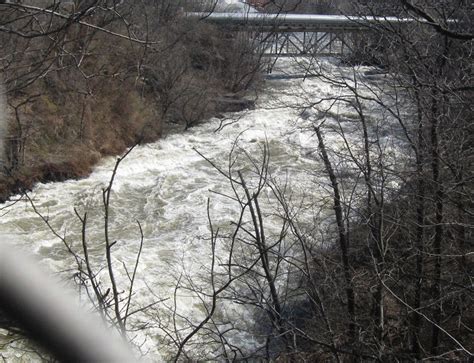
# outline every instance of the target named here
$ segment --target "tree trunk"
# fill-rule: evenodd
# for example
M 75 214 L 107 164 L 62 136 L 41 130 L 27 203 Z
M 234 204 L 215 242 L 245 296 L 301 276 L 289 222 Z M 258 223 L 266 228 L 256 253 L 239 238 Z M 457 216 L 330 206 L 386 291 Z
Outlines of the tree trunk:
M 329 159 L 321 132 L 319 127 L 315 127 L 315 131 L 318 138 L 320 153 L 324 163 L 326 171 L 330 179 L 333 192 L 334 202 L 334 208 L 339 237 L 338 240 L 340 248 L 344 274 L 347 303 L 347 307 L 349 318 L 349 336 L 354 342 L 356 341 L 355 296 L 352 281 L 352 274 L 348 257 L 348 243 L 347 234 L 344 226 L 344 222 L 341 199 L 338 182 L 331 163 Z

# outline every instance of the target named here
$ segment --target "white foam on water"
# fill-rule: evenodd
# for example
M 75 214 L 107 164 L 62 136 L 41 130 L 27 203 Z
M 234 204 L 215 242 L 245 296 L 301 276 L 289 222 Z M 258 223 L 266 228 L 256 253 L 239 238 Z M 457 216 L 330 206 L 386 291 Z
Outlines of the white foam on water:
M 289 180 L 294 199 L 318 196 L 324 191 L 314 183 L 313 173 L 321 166 L 317 156 L 317 141 L 311 130 L 311 122 L 298 117 L 309 101 L 335 92 L 333 87 L 316 78 L 270 80 L 265 93 L 261 95 L 255 110 L 225 115 L 236 121 L 216 132 L 222 121 L 213 119 L 182 133 L 171 134 L 154 143 L 137 146 L 121 164 L 115 178 L 111 200 L 110 234 L 112 240 L 117 240 L 113 254 L 120 284 L 126 287 L 128 281 L 122 263 L 132 269 L 139 242 L 137 220 L 142 224 L 144 235 L 144 245 L 134 300 L 138 305 L 145 306 L 158 298 L 172 299 L 177 276 L 184 271 L 194 274 L 203 273 L 210 260 L 209 232 L 206 205 L 210 197 L 210 213 L 216 225 L 226 225 L 236 214 L 235 206 L 210 191 L 229 192 L 229 184 L 196 150 L 226 169 L 228 153 L 238 137 L 240 146 L 255 157 L 260 158 L 264 143 L 268 142 L 270 154 L 270 169 L 276 180 Z M 37 185 L 30 195 L 39 211 L 48 218 L 49 222 L 76 247 L 80 247 L 80 224 L 74 213 L 74 207 L 81 214 L 88 212 L 87 235 L 94 263 L 103 261 L 103 221 L 102 190 L 108 185 L 116 158 L 109 157 L 102 160 L 91 175 L 85 179 Z M 22 200 L 6 210 L 1 219 L 0 234 L 7 236 L 21 248 L 34 252 L 54 271 L 62 271 L 74 266 L 73 260 L 61 243 L 34 212 L 28 202 Z M 152 357 L 168 354 L 167 349 L 158 344 L 159 329 L 155 328 L 136 333 L 135 342 L 144 342 L 142 348 Z M 181 291 L 177 308 L 181 314 L 193 319 L 199 319 L 198 302 Z M 252 346 L 257 343 L 251 333 L 236 332 L 234 339 Z M 239 306 L 228 303 L 226 309 L 228 314 L 236 316 L 249 313 Z M 327 134 L 327 141 L 333 147 L 341 143 L 336 134 Z M 279 225 L 272 226 L 270 219 L 268 229 L 278 229 Z M 328 63 L 329 70 L 336 72 L 337 68 Z M 251 317 L 246 316 L 242 323 L 251 321 Z

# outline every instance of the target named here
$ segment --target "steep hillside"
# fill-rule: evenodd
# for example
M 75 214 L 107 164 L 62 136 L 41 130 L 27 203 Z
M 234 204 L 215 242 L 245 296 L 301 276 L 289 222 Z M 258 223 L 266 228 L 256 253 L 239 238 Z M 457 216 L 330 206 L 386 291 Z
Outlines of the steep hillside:
M 0 181 L 0 200 L 4 200 L 12 193 L 31 188 L 35 183 L 81 177 L 88 174 L 94 164 L 101 156 L 117 154 L 133 144 L 155 140 L 162 134 L 164 125 L 171 123 L 181 125 L 185 129 L 226 109 L 225 97 L 238 98 L 258 79 L 259 65 L 249 40 L 242 35 L 228 34 L 211 26 L 181 18 L 168 8 L 151 5 L 143 8 L 131 2 L 118 16 L 107 10 L 91 7 L 78 14 L 78 9 L 43 10 L 84 16 L 74 23 L 63 22 L 60 16 L 53 17 L 54 37 L 42 32 L 44 28 L 31 29 L 32 39 L 23 34 L 0 33 L 1 42 L 11 45 L 0 50 L 5 59 L 12 60 L 1 68 L 7 90 L 6 124 L 1 147 L 5 154 Z M 26 25 L 20 11 L 34 11 L 27 8 L 11 8 L 5 18 L 10 18 L 8 24 L 14 31 Z M 52 18 L 46 15 L 37 19 L 45 25 Z M 142 12 L 148 10 L 146 18 Z M 22 50 L 13 53 L 11 49 Z

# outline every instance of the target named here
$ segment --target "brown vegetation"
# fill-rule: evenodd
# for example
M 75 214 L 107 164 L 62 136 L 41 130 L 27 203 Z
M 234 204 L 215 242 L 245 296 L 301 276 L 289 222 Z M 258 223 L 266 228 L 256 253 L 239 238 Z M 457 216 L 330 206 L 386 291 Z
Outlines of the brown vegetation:
M 1 56 L 9 60 L 0 67 L 7 90 L 9 126 L 9 132 L 6 142 L 7 165 L 0 175 L 0 200 L 4 200 L 10 193 L 28 189 L 35 183 L 86 176 L 100 156 L 120 153 L 126 148 L 137 143 L 154 141 L 162 134 L 165 123 L 178 123 L 187 128 L 223 110 L 217 99 L 222 95 L 231 92 L 237 95 L 249 88 L 256 78 L 259 66 L 247 39 L 223 32 L 210 26 L 177 18 L 178 3 L 159 2 L 121 3 L 120 12 L 111 8 L 104 8 L 101 1 L 93 1 L 83 9 L 52 6 L 30 10 L 27 5 L 3 5 L 0 10 L 1 20 L 12 32 L 0 32 L 2 45 Z M 49 12 L 78 17 L 72 23 Z M 49 32 L 45 30 L 48 24 L 55 30 Z

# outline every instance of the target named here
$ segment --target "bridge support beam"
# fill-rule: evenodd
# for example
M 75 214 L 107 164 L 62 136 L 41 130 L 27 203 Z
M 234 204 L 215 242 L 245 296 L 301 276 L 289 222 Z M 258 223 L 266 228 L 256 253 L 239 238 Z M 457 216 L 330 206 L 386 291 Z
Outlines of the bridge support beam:
M 342 57 L 350 55 L 356 47 L 355 37 L 353 32 L 348 32 L 336 30 L 335 31 L 319 32 L 311 31 L 289 32 L 267 32 L 255 33 L 255 44 L 257 44 L 256 52 L 266 58 L 270 58 L 268 71 L 270 74 L 277 59 L 283 57 L 314 57 L 321 56 Z

